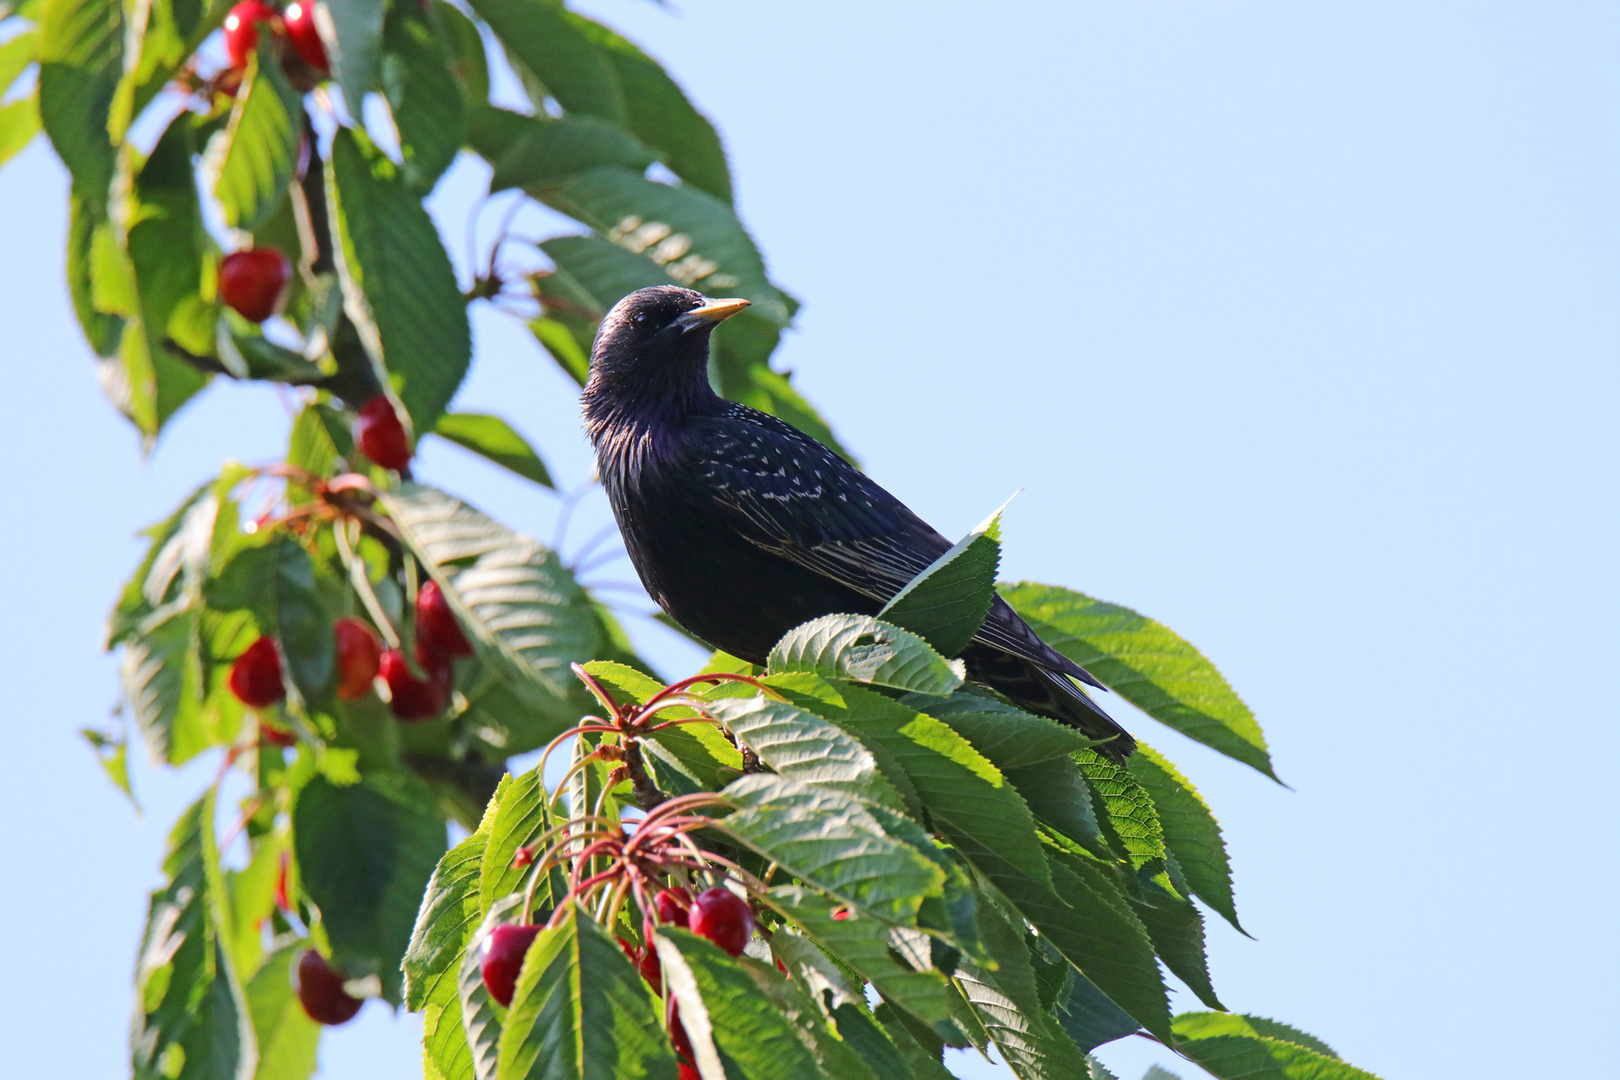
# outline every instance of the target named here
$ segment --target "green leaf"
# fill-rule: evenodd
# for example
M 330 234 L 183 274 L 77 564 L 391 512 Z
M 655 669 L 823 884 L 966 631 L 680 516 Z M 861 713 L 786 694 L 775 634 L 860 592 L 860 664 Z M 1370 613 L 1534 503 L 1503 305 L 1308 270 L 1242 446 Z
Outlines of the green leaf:
M 476 1080 L 494 1080 L 497 1074 L 498 1052 L 505 1010 L 490 997 L 481 976 L 481 959 L 485 941 L 499 924 L 515 920 L 522 898 L 513 896 L 504 899 L 491 908 L 467 945 L 460 967 L 457 984 L 462 1029 L 460 1045 L 466 1052 L 466 1062 Z M 435 1060 L 448 1058 L 459 1064 L 461 1053 L 454 1045 L 454 1037 L 446 1027 L 437 1045 L 441 1049 Z M 465 1068 L 457 1068 L 457 1074 L 445 1073 L 447 1077 L 465 1072 Z
M 161 612 L 125 641 L 120 666 L 123 693 L 153 759 L 180 765 L 214 743 L 202 712 L 207 690 L 198 650 L 199 627 L 194 612 Z
M 527 69 L 565 110 L 599 116 L 622 126 L 626 121 L 626 103 L 616 75 L 608 61 L 583 34 L 560 5 L 541 0 L 472 0 L 471 7 L 492 29 L 515 64 Z M 543 103 L 535 101 L 537 112 Z
M 554 120 L 537 117 L 516 117 L 509 121 L 502 142 L 484 148 L 494 169 L 489 185 L 492 192 L 519 187 L 536 194 L 548 191 L 573 176 L 601 166 L 618 166 L 642 170 L 656 158 L 650 150 L 622 129 L 598 117 L 583 115 Z
M 1151 796 L 1162 825 L 1165 845 L 1174 856 L 1191 891 L 1243 933 L 1234 906 L 1231 871 L 1221 829 L 1201 796 L 1176 768 L 1153 749 L 1139 742 L 1137 752 L 1126 762 L 1129 772 Z
M 465 131 L 464 103 L 461 86 L 451 69 L 451 59 L 434 18 L 414 4 L 395 4 L 384 26 L 384 54 L 381 65 L 381 84 L 399 134 L 403 165 L 402 174 L 407 184 L 421 192 L 429 192 L 460 151 Z
M 626 123 L 632 134 L 659 151 L 666 165 L 683 181 L 728 203 L 732 202 L 732 185 L 724 149 L 713 125 L 694 107 L 676 83 L 658 63 L 617 33 L 576 13 L 568 11 L 567 17 L 597 48 L 618 77 L 627 112 Z
M 716 826 L 796 877 L 873 916 L 895 924 L 913 925 L 924 898 L 941 895 L 946 874 L 922 853 L 889 835 L 867 807 L 832 791 L 769 774 L 749 774 L 727 786 L 721 793 L 739 809 Z
M 105 360 L 116 355 L 124 326 L 122 313 L 112 311 L 96 301 L 102 290 L 98 281 L 96 249 L 115 246 L 113 225 L 107 216 L 105 203 L 100 199 L 86 199 L 75 193 L 70 196 L 69 234 L 66 267 L 70 294 L 75 313 L 94 353 Z M 103 389 L 126 416 L 131 411 L 120 402 L 120 387 L 109 384 L 110 371 L 104 365 Z
M 487 101 L 489 94 L 489 78 L 488 61 L 482 36 L 476 24 L 447 0 L 434 0 L 433 9 L 446 38 L 446 43 L 451 55 L 451 71 L 463 88 L 464 102 L 474 106 Z
M 48 0 L 41 14 L 39 52 L 39 111 L 43 126 L 72 177 L 75 197 L 104 205 L 115 170 L 115 150 L 108 133 L 109 113 L 123 68 L 124 25 L 122 4 L 100 0 Z
M 430 1000 L 443 1000 L 447 987 L 452 997 L 460 957 L 483 915 L 479 901 L 481 872 L 488 835 L 480 830 L 445 852 L 429 881 L 418 912 L 410 943 L 402 960 L 404 1005 L 411 1011 L 421 1011 Z
M 1029 1080 L 1066 1080 L 1083 1074 L 1086 1067 L 1083 1051 L 1076 1047 L 1042 1004 L 1024 942 L 1022 922 L 1016 927 L 990 902 L 979 904 L 981 930 L 987 945 L 1001 963 L 996 971 L 986 971 L 966 960 L 957 967 L 954 980 L 1015 1076 Z
M 255 334 L 232 333 L 228 320 L 221 320 L 216 345 L 223 364 L 243 378 L 277 382 L 297 386 L 320 386 L 328 381 L 327 373 L 318 365 L 306 359 L 302 355 Z
M 265 33 L 256 54 L 249 60 L 227 127 L 212 140 L 203 166 L 229 226 L 251 232 L 260 227 L 285 198 L 298 159 L 302 125 L 302 97 L 287 81 L 277 57 L 277 44 Z
M 1291 1026 L 1271 1019 L 1243 1013 L 1243 1018 L 1257 1034 L 1270 1038 L 1296 1043 L 1325 1056 L 1337 1059 L 1341 1056 L 1324 1042 L 1316 1037 Z
M 386 0 L 323 0 L 322 7 L 330 14 L 331 34 L 323 32 L 322 37 L 334 76 L 339 84 L 350 115 L 357 118 L 361 115 L 363 97 L 376 85 L 378 78 Z
M 301 544 L 284 533 L 277 533 L 266 542 L 241 549 L 208 586 L 208 605 L 218 611 L 246 610 L 252 613 L 262 633 L 276 637 L 281 647 L 285 673 L 308 707 L 317 707 L 328 697 L 336 681 L 335 641 L 331 622 L 315 583 L 313 562 Z
M 89 727 L 80 729 L 80 733 L 90 745 L 107 776 L 128 798 L 138 813 L 141 806 L 133 794 L 128 773 L 127 737 L 121 736 L 115 738 Z
M 947 698 L 907 695 L 902 702 L 943 722 L 966 739 L 998 768 L 1005 771 L 1055 759 L 1066 759 L 1070 754 L 1095 744 L 1075 729 L 977 692 L 960 691 Z
M 154 435 L 181 406 L 206 385 L 207 376 L 173 354 L 166 347 L 171 320 L 187 302 L 200 303 L 206 240 L 192 166 L 193 143 L 188 123 L 172 122 L 135 176 L 128 211 L 130 218 L 126 240 L 129 270 L 133 275 L 142 338 L 125 335 L 125 352 L 141 345 L 150 386 L 141 389 L 142 396 L 150 398 L 152 414 L 141 419 L 145 433 Z
M 893 1080 L 918 1080 L 917 1075 L 908 1063 L 900 1050 L 878 1024 L 865 1012 L 852 1002 L 845 1002 L 833 1008 L 831 1015 L 839 1035 L 865 1062 L 876 1075 Z
M 714 1076 L 728 1075 L 721 1054 L 743 1075 L 761 1080 L 823 1080 L 824 1075 L 793 1025 L 763 987 L 781 976 L 753 960 L 734 959 L 713 943 L 681 929 L 665 927 L 653 937 L 662 966 L 666 990 L 680 1006 L 680 1018 L 692 1043 L 699 1071 Z M 819 1011 L 813 1016 L 799 1019 L 825 1025 Z
M 369 156 L 346 128 L 336 133 L 327 167 L 327 185 L 346 309 L 381 377 L 391 379 L 418 433 L 430 431 L 461 383 L 471 360 L 471 341 L 465 303 L 434 224 L 411 187 L 395 173 L 394 166 L 378 153 Z
M 1174 895 L 1155 883 L 1143 885 L 1132 909 L 1149 934 L 1156 952 L 1164 964 L 1192 990 L 1207 1007 L 1225 1009 L 1214 989 L 1208 968 L 1202 916 L 1189 900 Z
M 163 869 L 169 883 L 151 895 L 148 920 L 136 966 L 136 1018 L 131 1030 L 132 1069 L 135 1080 L 202 1080 L 209 1077 L 252 1074 L 258 1054 L 244 996 L 218 937 L 224 903 L 213 831 L 214 795 L 212 788 L 182 815 L 171 833 Z
M 0 45 L 0 94 L 5 93 L 28 66 L 38 60 L 40 48 L 40 33 L 36 30 L 30 30 L 19 34 Z
M 740 743 L 750 748 L 775 772 L 796 781 L 832 790 L 852 798 L 902 809 L 901 798 L 890 783 L 879 774 L 876 759 L 858 740 L 821 716 L 790 704 L 757 697 L 716 700 L 707 709 Z
M 447 494 L 425 486 L 407 484 L 382 499 L 407 545 L 435 578 L 479 655 L 531 712 L 510 718 L 508 754 L 542 745 L 577 720 L 585 700 L 568 664 L 590 659 L 599 643 L 599 627 L 587 597 L 553 552 L 531 538 L 508 529 Z
M 1193 1012 L 1176 1016 L 1173 1048 L 1222 1080 L 1374 1080 L 1373 1075 L 1296 1040 L 1304 1034 L 1271 1021 L 1254 1022 L 1246 1016 L 1218 1013 Z
M 995 580 L 1000 557 L 999 509 L 908 583 L 878 614 L 881 619 L 920 635 L 943 656 L 957 656 L 975 637 L 995 598 Z
M 445 823 L 421 793 L 375 776 L 341 788 L 319 775 L 302 788 L 292 811 L 294 844 L 300 880 L 306 895 L 316 904 L 333 951 L 333 962 L 353 979 L 375 974 L 382 981 L 383 997 L 397 1005 L 402 994 L 400 963 L 410 943 L 419 903 L 445 849 Z
M 1178 731 L 1275 779 L 1264 736 L 1251 711 L 1204 655 L 1166 627 L 1127 608 L 1097 600 L 1070 590 L 1027 582 L 1000 586 L 1003 596 L 1046 642 L 1093 673 L 1100 681 L 1145 712 Z
M 542 932 L 527 953 L 499 1044 L 498 1080 L 569 1078 L 611 1080 L 676 1080 L 676 1062 L 666 1038 L 653 1019 L 657 1002 L 614 940 L 594 921 L 571 906 L 554 927 Z
M 1136 870 L 1165 858 L 1162 827 L 1151 795 L 1125 767 L 1091 749 L 1076 751 L 1073 757 L 1094 793 L 1096 804 L 1102 809 L 1104 828 Z
M 478 898 L 480 910 L 486 913 L 494 909 L 501 900 L 525 886 L 531 873 L 526 867 L 515 865 L 517 849 L 534 843 L 557 823 L 549 811 L 547 792 L 539 769 L 533 769 L 519 776 L 504 778 L 492 802 L 493 813 L 488 819 L 488 840 L 482 857 Z M 534 913 L 550 912 L 565 889 L 559 872 L 553 872 L 550 881 L 542 883 L 536 890 Z M 536 862 L 541 853 L 534 852 Z
M 693 187 L 676 187 L 648 180 L 638 172 L 614 167 L 602 167 L 582 173 L 543 193 L 543 201 L 599 232 L 610 242 L 647 259 L 675 282 L 717 296 L 735 296 L 751 300 L 754 314 L 782 327 L 791 319 L 789 300 L 768 280 L 762 257 L 741 222 L 726 203 Z
M 41 129 L 37 97 L 32 95 L 26 98 L 0 107 L 0 166 L 9 160 L 28 145 Z
M 1150 1066 L 1143 1075 L 1142 1080 L 1181 1080 L 1180 1076 L 1155 1064 Z
M 269 956 L 247 986 L 246 993 L 260 1055 L 254 1080 L 306 1080 L 314 1073 L 321 1028 L 305 1013 L 294 988 L 293 973 L 299 957 L 309 944 L 301 941 L 284 946 Z
M 446 413 L 437 420 L 433 429 L 435 433 L 504 467 L 518 475 L 549 488 L 554 486 L 545 465 L 529 443 L 505 421 L 492 415 L 468 413 Z
M 870 617 L 853 615 L 827 615 L 790 630 L 773 648 L 768 661 L 771 673 L 808 672 L 826 677 L 847 679 L 900 690 L 943 696 L 958 688 L 964 679 L 961 661 L 948 661 L 918 636 Z

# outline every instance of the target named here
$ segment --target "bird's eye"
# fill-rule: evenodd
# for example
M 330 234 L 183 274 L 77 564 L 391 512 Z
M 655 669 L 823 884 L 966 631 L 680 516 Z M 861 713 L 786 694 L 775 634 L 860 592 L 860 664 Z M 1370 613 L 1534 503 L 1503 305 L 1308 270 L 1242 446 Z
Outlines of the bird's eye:
M 648 320 L 649 316 L 645 313 L 635 315 L 633 322 L 638 326 L 644 325 Z

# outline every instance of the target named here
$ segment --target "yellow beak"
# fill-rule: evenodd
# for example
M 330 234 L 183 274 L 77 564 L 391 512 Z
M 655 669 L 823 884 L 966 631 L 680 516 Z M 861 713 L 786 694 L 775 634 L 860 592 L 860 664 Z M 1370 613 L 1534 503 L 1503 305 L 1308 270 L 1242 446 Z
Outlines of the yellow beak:
M 692 323 L 718 323 L 740 312 L 751 305 L 749 300 L 733 298 L 731 299 L 712 299 L 682 316 L 683 320 Z

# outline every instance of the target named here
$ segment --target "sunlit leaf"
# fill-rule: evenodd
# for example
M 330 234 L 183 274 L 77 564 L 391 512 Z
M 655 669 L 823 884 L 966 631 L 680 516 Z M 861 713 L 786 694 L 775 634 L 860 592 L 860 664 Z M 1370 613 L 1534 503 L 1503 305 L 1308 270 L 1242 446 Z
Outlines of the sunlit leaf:
M 772 649 L 768 665 L 772 673 L 802 672 L 939 696 L 946 695 L 962 684 L 963 676 L 961 661 L 948 661 L 918 636 L 867 616 L 827 615 L 790 630 Z

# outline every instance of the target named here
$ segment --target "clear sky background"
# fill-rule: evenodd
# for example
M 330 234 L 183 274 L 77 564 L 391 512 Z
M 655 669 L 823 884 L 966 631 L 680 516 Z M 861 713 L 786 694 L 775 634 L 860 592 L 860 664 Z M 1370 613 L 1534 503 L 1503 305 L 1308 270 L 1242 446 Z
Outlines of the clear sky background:
M 990 4 L 598 0 L 586 6 L 662 58 L 727 139 L 743 212 L 780 283 L 806 303 L 780 357 L 872 474 L 947 534 L 961 534 L 1021 487 L 1006 520 L 1004 574 L 1064 584 L 1157 617 L 1206 651 L 1260 716 L 1288 791 L 1112 702 L 1124 720 L 1182 765 L 1226 825 L 1247 939 L 1211 921 L 1212 974 L 1226 1004 L 1311 1030 L 1360 1066 L 1393 1078 L 1611 1075 L 1616 936 L 1617 578 L 1620 357 L 1620 8 L 1598 3 L 1025 2 Z M 105 722 L 118 697 L 114 660 L 99 654 L 102 619 L 140 550 L 132 537 L 229 456 L 258 461 L 281 454 L 289 411 L 271 387 L 218 385 L 177 418 L 150 459 L 100 394 L 63 285 L 66 177 L 42 140 L 0 172 L 0 292 L 7 392 L 0 446 L 9 467 L 0 663 L 10 695 L 0 783 L 7 879 L 0 901 L 8 970 L 0 995 L 7 1075 L 110 1078 L 124 1073 L 133 953 L 168 827 L 217 765 L 212 756 L 175 776 L 137 767 L 141 817 L 106 783 L 75 729 Z M 457 403 L 503 414 L 540 445 L 556 476 L 573 484 L 589 471 L 572 389 L 516 323 L 486 308 L 475 314 L 477 364 Z M 373 1005 L 323 1042 L 323 1077 L 353 1080 L 420 1075 L 415 1021 Z M 512 524 L 550 539 L 557 500 L 443 445 L 426 447 L 419 471 Z M 488 174 L 463 159 L 433 200 L 461 260 L 461 224 Z M 1199 1070 L 1132 1038 L 1099 1053 L 1125 1080 L 1157 1060 L 1189 1078 Z M 648 652 L 671 674 L 692 666 L 692 651 L 642 626 Z M 570 532 L 574 546 L 608 518 L 598 498 Z M 965 1057 L 962 1076 L 1006 1075 Z M 621 559 L 592 580 L 629 580 Z

